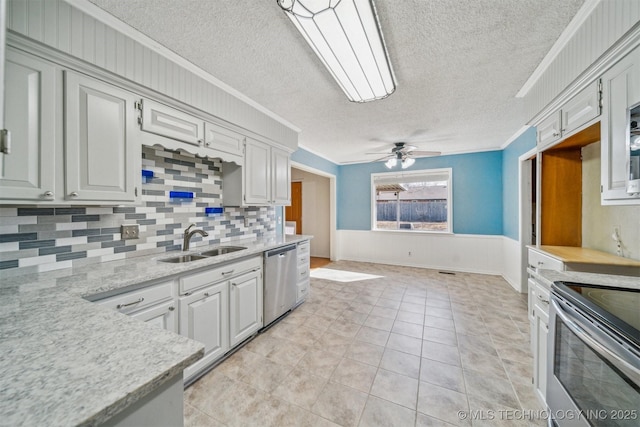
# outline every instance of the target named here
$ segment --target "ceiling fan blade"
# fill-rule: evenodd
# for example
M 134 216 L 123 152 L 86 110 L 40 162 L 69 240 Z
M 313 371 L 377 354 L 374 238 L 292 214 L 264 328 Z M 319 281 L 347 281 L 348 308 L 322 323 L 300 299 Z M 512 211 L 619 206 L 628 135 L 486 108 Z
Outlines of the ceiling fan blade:
M 411 151 L 411 155 L 414 156 L 434 156 L 441 155 L 441 152 L 439 151 L 429 151 L 417 150 L 413 150 L 415 151 Z
M 397 157 L 393 154 L 390 154 L 386 156 L 375 160 L 369 161 L 372 162 L 377 162 Z

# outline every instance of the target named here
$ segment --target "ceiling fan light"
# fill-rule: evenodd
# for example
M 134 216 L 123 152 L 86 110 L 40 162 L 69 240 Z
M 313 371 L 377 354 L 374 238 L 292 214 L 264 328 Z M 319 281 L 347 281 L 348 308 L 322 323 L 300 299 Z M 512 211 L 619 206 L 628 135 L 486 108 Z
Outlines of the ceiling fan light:
M 372 0 L 346 0 L 319 2 L 315 0 L 277 0 L 279 4 L 329 71 L 350 100 L 354 102 L 365 102 L 385 98 L 396 90 L 395 80 L 373 2 Z
M 389 169 L 391 169 L 396 166 L 397 162 L 397 160 L 396 158 L 392 158 L 388 160 L 385 162 L 385 166 Z
M 411 166 L 415 163 L 415 159 L 409 157 L 402 160 L 402 169 L 405 169 Z

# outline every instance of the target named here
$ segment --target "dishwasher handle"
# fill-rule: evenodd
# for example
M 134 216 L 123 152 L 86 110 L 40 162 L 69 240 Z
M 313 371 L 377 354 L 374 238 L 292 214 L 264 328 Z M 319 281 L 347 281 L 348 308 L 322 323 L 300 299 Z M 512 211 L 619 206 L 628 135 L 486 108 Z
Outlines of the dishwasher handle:
M 287 252 L 291 251 L 296 250 L 297 246 L 294 244 L 282 247 L 266 252 L 266 257 L 268 258 L 274 256 L 280 255 L 280 254 L 284 255 Z

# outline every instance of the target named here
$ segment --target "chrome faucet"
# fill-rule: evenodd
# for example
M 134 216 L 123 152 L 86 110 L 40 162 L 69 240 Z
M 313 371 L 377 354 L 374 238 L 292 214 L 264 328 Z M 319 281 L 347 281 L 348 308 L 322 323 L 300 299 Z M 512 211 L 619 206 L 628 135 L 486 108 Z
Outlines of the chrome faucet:
M 205 237 L 209 236 L 207 232 L 201 229 L 197 229 L 191 230 L 192 227 L 196 226 L 196 224 L 192 223 L 185 229 L 184 234 L 183 246 L 182 250 L 185 251 L 189 250 L 190 242 L 190 240 L 195 233 L 199 234 L 204 237 Z

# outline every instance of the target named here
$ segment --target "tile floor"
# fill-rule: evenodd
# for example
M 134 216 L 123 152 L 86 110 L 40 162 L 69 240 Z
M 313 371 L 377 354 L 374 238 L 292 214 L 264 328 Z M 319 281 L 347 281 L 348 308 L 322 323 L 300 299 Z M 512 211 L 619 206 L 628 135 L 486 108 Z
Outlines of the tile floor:
M 383 278 L 348 283 L 311 279 L 311 297 L 287 317 L 257 337 L 185 391 L 185 426 L 396 426 L 503 425 L 514 426 L 545 425 L 544 420 L 533 420 L 527 415 L 542 410 L 533 393 L 526 295 L 517 293 L 500 277 L 466 273 L 442 274 L 434 270 L 342 261 L 329 264 L 328 268 L 382 275 Z M 458 411 L 473 412 L 480 419 L 461 418 Z

